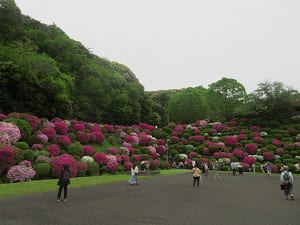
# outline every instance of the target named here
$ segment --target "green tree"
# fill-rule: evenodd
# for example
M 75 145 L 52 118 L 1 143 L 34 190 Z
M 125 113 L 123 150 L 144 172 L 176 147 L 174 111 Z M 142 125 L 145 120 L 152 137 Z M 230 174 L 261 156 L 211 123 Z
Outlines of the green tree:
M 216 119 L 227 120 L 235 115 L 240 114 L 240 109 L 247 99 L 246 91 L 243 85 L 238 82 L 234 79 L 228 78 L 224 78 L 214 83 L 210 84 L 208 89 L 206 93 L 206 101 L 209 111 L 210 118 Z
M 182 90 L 172 95 L 171 95 L 168 107 L 170 121 L 178 123 L 190 123 L 195 121 L 199 119 L 205 119 L 206 117 L 206 111 L 204 103 L 205 101 L 203 93 L 204 92 L 197 88 L 189 88 Z

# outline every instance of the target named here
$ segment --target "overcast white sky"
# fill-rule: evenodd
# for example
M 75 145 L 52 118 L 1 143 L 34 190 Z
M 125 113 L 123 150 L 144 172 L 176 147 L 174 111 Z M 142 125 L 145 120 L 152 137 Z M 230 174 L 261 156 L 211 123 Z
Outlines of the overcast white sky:
M 223 77 L 231 77 L 244 85 L 248 93 L 257 88 L 257 84 L 264 81 L 279 81 L 300 91 L 300 0 L 41 0 L 16 0 L 17 5 L 21 8 L 22 13 L 47 24 L 54 23 L 63 30 L 72 38 L 82 43 L 95 54 L 126 65 L 134 72 L 147 91 L 188 87 L 194 87 L 200 85 L 207 87 L 210 83 L 215 82 Z

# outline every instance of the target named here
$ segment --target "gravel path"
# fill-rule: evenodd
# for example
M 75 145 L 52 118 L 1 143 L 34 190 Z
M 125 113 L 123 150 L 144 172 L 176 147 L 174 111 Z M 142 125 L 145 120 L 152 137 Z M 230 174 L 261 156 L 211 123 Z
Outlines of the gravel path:
M 270 177 L 262 175 L 231 176 L 222 172 L 222 182 L 215 181 L 211 174 L 199 188 L 193 188 L 191 174 L 184 174 L 169 176 L 163 176 L 140 180 L 140 185 L 130 186 L 126 182 L 106 184 L 90 187 L 73 189 L 69 189 L 69 201 L 56 203 L 56 192 L 52 192 L 0 199 L 0 225 L 7 225 L 120 225 L 197 225 L 201 224 L 210 225 L 296 225 L 300 223 L 300 188 L 296 186 L 294 192 L 296 197 L 295 201 L 285 200 L 283 193 L 279 189 L 279 175 L 275 174 Z M 300 177 L 295 177 L 296 185 L 300 183 Z

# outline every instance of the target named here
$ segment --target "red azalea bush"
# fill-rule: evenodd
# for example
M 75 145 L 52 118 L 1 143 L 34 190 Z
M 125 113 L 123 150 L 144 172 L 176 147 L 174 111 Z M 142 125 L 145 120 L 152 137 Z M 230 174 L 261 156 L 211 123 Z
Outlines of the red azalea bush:
M 179 142 L 179 138 L 176 136 L 172 136 L 171 139 L 170 139 L 173 144 L 175 144 Z
M 163 155 L 165 152 L 165 146 L 161 145 L 159 145 L 158 147 L 157 145 L 156 151 L 161 155 Z
M 84 124 L 80 123 L 73 125 L 73 128 L 75 132 L 81 131 L 85 131 L 85 127 Z
M 51 157 L 54 157 L 59 155 L 60 150 L 59 146 L 55 144 L 50 144 L 52 145 L 47 146 L 46 150 L 48 151 Z
M 7 146 L 5 146 L 0 149 L 0 173 L 7 169 L 8 168 L 12 166 L 13 166 L 14 162 L 14 152 L 12 148 Z
M 218 132 L 220 132 L 224 127 L 224 125 L 220 123 L 217 123 L 213 125 L 213 129 L 217 131 Z
M 16 112 L 8 114 L 8 118 L 18 118 L 27 120 L 30 124 L 31 128 L 32 126 L 33 131 L 37 131 L 41 124 L 41 120 L 37 117 L 29 114 L 21 113 L 17 113 Z
M 83 153 L 83 155 L 89 156 L 93 155 L 94 151 L 94 148 L 91 146 L 87 145 L 82 147 Z
M 255 161 L 255 159 L 251 157 L 247 156 L 249 157 L 245 157 L 243 160 L 243 163 L 245 163 L 251 166 Z
M 100 126 L 98 124 L 94 124 L 94 126 L 90 128 L 90 131 L 93 132 L 102 132 Z
M 139 155 L 134 155 L 133 154 L 132 159 L 134 162 L 139 162 L 141 160 L 141 156 Z
M 189 159 L 192 159 L 196 157 L 197 155 L 197 153 L 193 151 L 191 152 L 190 152 L 188 156 L 189 156 Z
M 126 162 L 125 160 L 124 165 L 125 170 L 127 170 L 131 169 L 131 168 L 133 165 L 131 162 L 127 161 Z
M 213 155 L 214 158 L 216 159 L 223 158 L 224 158 L 228 155 L 224 152 L 215 152 Z
M 8 118 L 5 114 L 1 114 L 0 112 L 0 121 L 4 121 L 3 120 Z
M 80 132 L 78 132 L 77 135 L 77 140 L 82 144 L 88 144 L 91 138 L 91 137 L 90 133 Z
M 208 148 L 204 148 L 203 151 L 203 155 L 209 155 L 210 153 L 210 152 Z
M 50 163 L 52 175 L 58 178 L 59 178 L 60 174 L 64 164 L 69 165 L 70 169 L 70 177 L 76 177 L 78 169 L 78 162 L 71 156 L 67 154 L 63 154 L 63 155 L 53 158 Z
M 157 142 L 158 145 L 164 145 L 165 144 L 165 140 L 161 139 L 158 139 Z
M 68 128 L 67 124 L 63 122 L 56 122 L 54 123 L 55 125 L 55 129 L 57 133 L 63 135 L 67 134 Z
M 127 155 L 121 155 L 121 162 L 124 162 L 129 161 L 129 156 Z
M 104 124 L 105 131 L 108 133 L 112 133 L 114 130 L 113 126 L 108 124 Z
M 61 135 L 57 137 L 58 143 L 66 147 L 70 145 L 71 141 L 70 137 L 63 135 Z
M 43 149 L 43 144 L 33 144 L 31 148 L 31 149 L 35 150 L 39 150 Z
M 80 162 L 78 162 L 78 168 L 77 175 L 78 177 L 82 177 L 86 175 L 87 167 L 88 166 L 84 163 Z
M 101 133 L 103 132 L 92 132 L 93 136 L 94 134 L 96 138 L 95 141 L 96 142 L 101 144 L 104 140 L 105 138 L 103 134 Z
M 232 153 L 234 156 L 241 160 L 243 159 L 245 155 L 243 151 L 235 149 Z
M 108 159 L 105 153 L 101 152 L 98 152 L 94 154 L 94 158 L 97 163 L 100 164 L 106 165 L 108 161 Z
M 112 147 L 111 147 L 107 149 L 108 153 L 112 155 L 117 155 L 117 151 L 118 152 L 116 148 Z
M 255 132 L 260 132 L 260 127 L 258 126 L 251 126 L 249 129 L 250 131 Z
M 43 128 L 43 130 L 42 130 L 45 135 L 50 139 L 55 137 L 56 135 L 56 130 L 50 127 L 45 127 L 47 128 Z
M 257 150 L 258 150 L 258 146 L 256 144 L 250 143 L 245 146 L 247 152 L 252 155 L 256 154 Z
M 130 147 L 131 148 L 127 148 L 129 149 L 129 153 L 130 155 L 134 154 L 135 150 L 134 148 Z
M 231 146 L 231 147 L 235 146 L 235 145 L 237 142 L 236 138 L 232 136 L 228 136 L 226 137 L 225 138 L 225 143 L 227 146 Z
M 151 138 L 146 135 L 145 133 L 141 133 L 139 139 L 139 144 L 143 146 L 146 146 L 150 144 L 151 142 Z
M 264 154 L 263 152 L 263 156 L 265 160 L 266 161 L 273 161 L 274 159 L 274 154 L 271 152 L 265 152 Z
M 280 147 L 282 144 L 280 140 L 274 139 L 276 140 L 272 140 L 272 144 L 278 147 Z
M 186 145 L 188 142 L 189 141 L 185 138 L 184 138 L 181 140 L 182 144 Z
M 282 156 L 284 152 L 284 150 L 285 149 L 281 148 L 276 150 L 276 154 Z
M 238 142 L 239 141 L 247 139 L 246 135 L 244 134 L 239 134 L 237 138 Z
M 262 137 L 258 136 L 257 136 L 253 138 L 254 142 L 260 144 L 262 144 L 264 141 Z

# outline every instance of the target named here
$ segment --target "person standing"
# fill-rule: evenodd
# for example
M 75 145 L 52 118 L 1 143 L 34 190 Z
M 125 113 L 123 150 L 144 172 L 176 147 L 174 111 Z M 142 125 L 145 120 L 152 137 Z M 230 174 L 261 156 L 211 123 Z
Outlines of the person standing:
M 256 166 L 253 162 L 252 167 L 252 171 L 254 175 L 256 171 Z
M 236 170 L 237 166 L 236 162 L 232 162 L 230 165 L 231 168 L 233 173 L 233 176 L 236 176 Z
M 213 165 L 214 173 L 214 177 L 216 181 L 218 179 L 221 183 L 221 178 L 219 174 L 218 175 L 218 171 L 220 167 L 219 163 L 216 161 L 215 162 Z
M 238 166 L 239 175 L 243 175 L 243 167 L 241 163 L 239 163 Z
M 204 164 L 205 172 L 205 176 L 207 179 L 208 175 L 209 168 L 207 164 L 207 163 Z
M 287 200 L 292 199 L 290 200 L 294 200 L 294 196 L 292 192 L 293 184 L 293 176 L 291 172 L 289 171 L 288 170 L 288 166 L 284 166 L 283 168 L 283 172 L 281 172 L 280 179 L 280 184 L 282 188 L 284 191 L 284 195 L 285 195 Z
M 67 201 L 67 194 L 68 194 L 67 190 L 68 186 L 70 183 L 70 169 L 69 165 L 65 164 L 64 163 L 63 167 L 62 171 L 61 171 L 59 179 L 57 185 L 59 185 L 59 188 L 57 196 L 57 201 L 59 202 L 61 197 L 62 189 L 64 189 L 64 201 Z
M 129 184 L 133 185 L 137 185 L 138 183 L 137 178 L 138 172 L 138 168 L 136 164 L 133 164 L 131 168 L 131 176 L 129 180 L 128 181 Z
M 267 164 L 267 174 L 270 175 L 271 175 L 271 163 L 269 161 Z
M 201 180 L 202 185 L 203 183 L 201 176 L 201 171 L 195 163 L 193 170 L 192 168 L 193 178 L 193 187 L 195 187 L 196 182 L 197 184 L 198 189 L 199 187 L 199 180 Z

